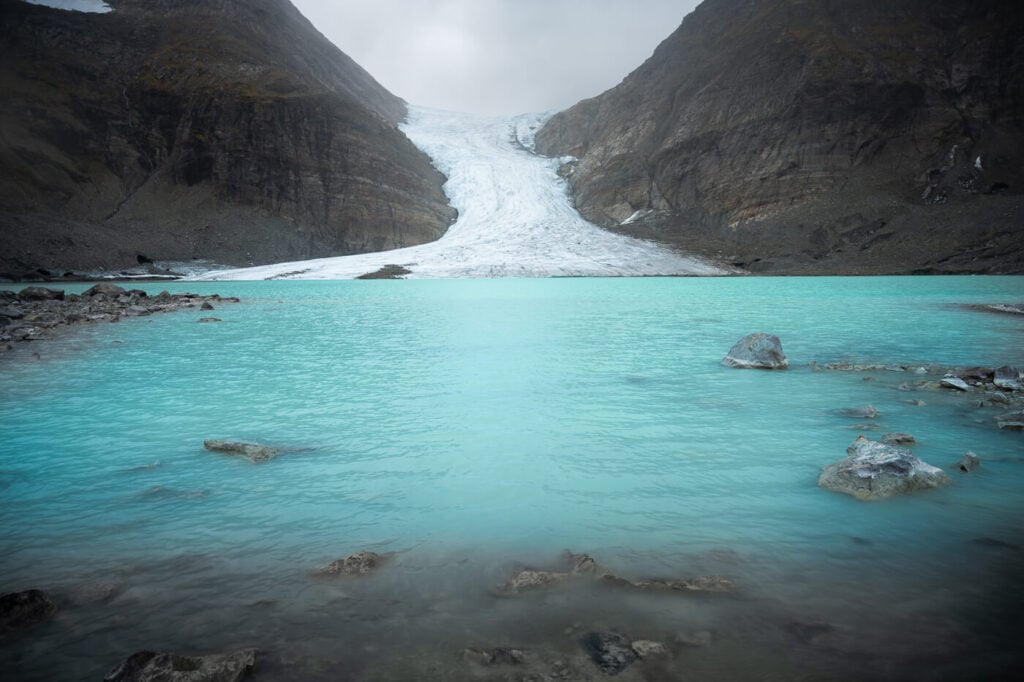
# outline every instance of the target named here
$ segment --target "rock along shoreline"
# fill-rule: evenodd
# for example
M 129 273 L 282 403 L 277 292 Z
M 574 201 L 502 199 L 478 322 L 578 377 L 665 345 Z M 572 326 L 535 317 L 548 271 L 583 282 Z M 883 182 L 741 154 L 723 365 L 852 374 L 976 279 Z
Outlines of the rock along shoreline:
M 64 290 L 35 286 L 26 287 L 18 291 L 0 290 L 0 359 L 9 352 L 30 343 L 50 340 L 70 329 L 93 323 L 117 322 L 124 318 L 138 317 L 193 308 L 211 312 L 216 304 L 241 302 L 238 298 L 188 293 L 171 293 L 164 291 L 152 296 L 140 289 L 127 289 L 111 283 L 98 283 L 80 294 L 67 294 Z

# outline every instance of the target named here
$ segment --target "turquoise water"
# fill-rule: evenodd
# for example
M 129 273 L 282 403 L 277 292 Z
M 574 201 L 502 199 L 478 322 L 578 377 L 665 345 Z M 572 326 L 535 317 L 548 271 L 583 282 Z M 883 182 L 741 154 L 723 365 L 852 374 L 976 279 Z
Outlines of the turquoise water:
M 948 392 L 895 390 L 899 384 L 933 377 L 893 373 L 814 372 L 808 361 L 969 365 L 1024 364 L 1024 318 L 968 311 L 956 304 L 1021 301 L 1024 279 L 1009 277 L 922 278 L 618 279 L 163 283 L 143 287 L 241 296 L 243 303 L 218 305 L 219 324 L 197 324 L 198 310 L 94 326 L 39 348 L 40 360 L 15 359 L 0 366 L 0 589 L 40 587 L 66 596 L 60 619 L 2 653 L 24 679 L 95 679 L 134 649 L 298 648 L 302 662 L 274 679 L 337 679 L 339 665 L 355 678 L 391 679 L 381 667 L 415 651 L 420 660 L 438 660 L 477 640 L 552 637 L 586 618 L 663 635 L 683 627 L 714 628 L 717 644 L 687 657 L 691 679 L 903 678 L 909 666 L 936 679 L 962 679 L 963 665 L 1014 666 L 1016 649 L 990 633 L 1007 629 L 1003 607 L 1021 602 L 1024 437 L 994 428 L 996 409 Z M 834 410 L 868 403 L 879 409 L 878 432 L 909 431 L 917 437 L 916 455 L 945 468 L 970 449 L 982 456 L 982 469 L 949 487 L 879 503 L 864 503 L 816 488 L 820 467 L 839 458 L 866 425 L 836 416 Z M 679 577 L 721 572 L 737 581 L 743 595 L 697 605 L 656 598 L 557 595 L 497 601 L 486 590 L 506 578 L 510 562 L 544 563 L 564 547 L 587 552 L 621 575 Z M 792 365 L 787 373 L 732 370 L 718 363 L 735 340 L 755 330 L 778 334 Z M 395 565 L 372 580 L 324 582 L 309 571 L 360 549 L 399 553 Z M 291 451 L 262 466 L 202 450 L 206 437 L 281 445 Z M 826 646 L 792 637 L 787 623 L 823 620 L 837 625 Z M 112 599 L 81 604 L 83 584 L 115 584 Z M 880 644 L 881 633 L 897 628 L 901 645 Z M 336 637 L 359 643 L 339 654 Z

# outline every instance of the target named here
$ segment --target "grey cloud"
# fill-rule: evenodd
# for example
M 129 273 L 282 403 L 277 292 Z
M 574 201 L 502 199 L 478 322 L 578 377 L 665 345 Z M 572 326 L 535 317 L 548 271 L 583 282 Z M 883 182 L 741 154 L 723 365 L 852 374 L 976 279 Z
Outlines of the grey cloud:
M 294 4 L 324 34 L 389 89 L 411 103 L 461 111 L 506 114 L 566 108 L 581 99 L 601 93 L 639 66 L 697 4 L 697 0 L 328 0 L 293 0 Z

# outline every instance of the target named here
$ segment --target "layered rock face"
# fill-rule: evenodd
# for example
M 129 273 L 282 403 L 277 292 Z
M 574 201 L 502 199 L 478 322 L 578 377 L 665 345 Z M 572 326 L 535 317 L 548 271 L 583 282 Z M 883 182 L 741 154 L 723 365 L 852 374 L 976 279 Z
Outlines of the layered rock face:
M 725 258 L 749 270 L 785 273 L 1024 272 L 1024 13 L 1013 3 L 996 0 L 896 0 L 882 4 L 839 0 L 705 0 L 656 51 L 652 57 L 614 89 L 554 116 L 536 137 L 540 152 L 580 159 L 564 168 L 580 212 L 602 227 L 678 245 L 702 255 Z
M 57 10 L 13 0 L 0 0 L 0 131 L 0 272 L 44 268 L 124 267 L 141 254 L 158 261 L 206 258 L 236 265 L 384 250 L 432 241 L 442 235 L 455 216 L 442 191 L 443 177 L 397 128 L 406 106 L 315 30 L 287 0 L 110 0 L 113 12 L 97 15 Z

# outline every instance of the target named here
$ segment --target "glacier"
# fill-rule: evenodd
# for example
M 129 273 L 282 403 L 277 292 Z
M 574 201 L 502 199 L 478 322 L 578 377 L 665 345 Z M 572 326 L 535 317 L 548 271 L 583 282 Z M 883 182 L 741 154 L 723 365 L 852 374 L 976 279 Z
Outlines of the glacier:
M 448 178 L 443 188 L 460 217 L 439 240 L 427 244 L 381 252 L 213 271 L 191 276 L 192 280 L 353 279 L 394 263 L 412 272 L 406 278 L 463 278 L 591 276 L 722 275 L 729 271 L 705 260 L 681 254 L 654 243 L 611 233 L 586 221 L 572 206 L 566 184 L 557 171 L 565 159 L 547 158 L 534 153 L 533 136 L 550 114 L 526 114 L 510 118 L 461 113 L 411 106 L 401 129 Z

